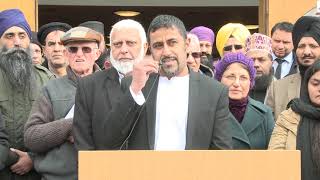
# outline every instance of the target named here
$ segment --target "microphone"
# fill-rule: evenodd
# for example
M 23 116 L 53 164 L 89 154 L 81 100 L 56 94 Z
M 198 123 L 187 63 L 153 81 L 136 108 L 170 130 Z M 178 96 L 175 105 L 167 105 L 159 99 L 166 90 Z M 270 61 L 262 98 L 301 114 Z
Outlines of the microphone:
M 145 108 L 146 104 L 149 99 L 149 97 L 151 93 L 154 88 L 155 85 L 158 80 L 160 75 L 158 73 L 152 83 L 150 90 L 149 90 L 145 99 L 145 103 L 143 104 L 141 108 L 137 114 L 137 117 L 135 119 L 131 129 L 130 129 L 129 133 L 124 140 L 125 141 L 122 141 L 121 145 L 119 149 L 119 150 L 123 150 L 125 147 L 126 146 L 127 148 L 129 139 L 130 138 L 137 124 L 139 119 L 140 119 L 141 114 Z M 161 66 L 160 64 L 161 60 L 159 63 L 159 66 Z
M 159 74 L 160 72 L 160 70 L 164 64 L 163 59 L 164 58 L 161 58 L 158 64 L 159 65 L 158 72 Z
M 161 58 L 159 62 L 159 66 L 162 66 L 164 63 L 164 58 Z

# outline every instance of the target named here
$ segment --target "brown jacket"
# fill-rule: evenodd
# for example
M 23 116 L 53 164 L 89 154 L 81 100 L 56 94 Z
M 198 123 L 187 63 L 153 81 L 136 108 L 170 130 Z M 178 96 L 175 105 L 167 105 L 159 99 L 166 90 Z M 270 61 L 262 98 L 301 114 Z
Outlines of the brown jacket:
M 266 96 L 266 100 L 265 104 L 269 106 L 273 110 L 275 119 L 278 119 L 278 117 L 282 111 L 286 110 L 287 105 L 292 99 L 297 98 L 300 96 L 301 77 L 302 76 L 298 73 L 291 75 L 284 78 L 280 80 L 274 81 L 271 84 L 268 91 Z
M 278 119 L 277 119 L 275 127 L 271 136 L 268 149 L 277 150 L 281 149 L 288 150 L 295 150 L 296 148 L 296 144 L 297 130 L 300 119 L 300 115 L 296 113 L 290 108 L 289 109 L 284 111 L 280 114 Z

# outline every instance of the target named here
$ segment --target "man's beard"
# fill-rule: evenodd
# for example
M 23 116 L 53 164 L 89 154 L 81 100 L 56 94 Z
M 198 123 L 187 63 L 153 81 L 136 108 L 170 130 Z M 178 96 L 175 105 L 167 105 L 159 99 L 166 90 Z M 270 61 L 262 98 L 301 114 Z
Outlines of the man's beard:
M 263 91 L 267 90 L 267 89 L 271 83 L 273 79 L 273 74 L 271 71 L 268 75 L 262 74 L 264 75 L 255 78 L 255 83 L 254 90 L 259 91 Z
M 298 59 L 297 61 L 299 72 L 302 78 L 303 76 L 304 78 L 304 75 L 306 71 L 310 66 L 311 65 L 306 65 L 302 64 Z M 302 59 L 309 57 L 311 56 L 303 56 Z
M 202 64 L 212 69 L 213 71 L 213 59 L 211 55 L 209 54 L 203 53 L 201 57 L 201 62 L 200 60 L 201 64 Z
M 179 70 L 180 64 L 177 58 L 176 57 L 166 56 L 167 57 L 162 57 L 160 61 L 162 63 L 161 68 L 162 71 L 165 76 L 169 79 L 170 79 L 178 74 L 180 69 Z M 166 64 L 164 63 L 168 61 L 176 61 L 177 64 L 176 65 L 178 66 L 174 67 L 175 66 L 171 67 L 166 65 Z
M 132 60 L 131 59 L 125 60 L 118 60 L 114 59 L 113 54 L 112 56 L 112 51 L 111 49 L 110 56 L 110 61 L 113 67 L 120 73 L 124 75 L 126 75 L 132 72 L 134 63 L 140 62 L 143 59 L 144 55 L 144 50 L 142 47 L 137 58 Z
M 32 70 L 32 59 L 30 55 L 30 49 L 25 49 L 20 47 L 16 47 L 9 49 L 5 47 L 3 47 L 0 51 L 0 67 L 6 74 L 7 78 L 9 82 L 12 86 L 13 88 L 18 89 L 24 90 L 29 87 L 30 87 L 30 83 Z

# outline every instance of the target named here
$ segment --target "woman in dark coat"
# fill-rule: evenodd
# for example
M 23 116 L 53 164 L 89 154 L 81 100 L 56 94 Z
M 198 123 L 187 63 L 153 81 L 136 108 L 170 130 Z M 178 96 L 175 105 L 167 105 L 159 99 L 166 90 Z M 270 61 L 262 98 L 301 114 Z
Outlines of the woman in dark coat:
M 232 115 L 232 132 L 233 149 L 267 149 L 268 145 L 274 126 L 274 120 L 271 109 L 265 105 L 253 99 L 248 96 L 249 91 L 254 85 L 255 73 L 256 73 L 253 60 L 240 53 L 227 53 L 216 65 L 216 71 L 215 78 L 223 84 L 229 87 L 229 108 Z

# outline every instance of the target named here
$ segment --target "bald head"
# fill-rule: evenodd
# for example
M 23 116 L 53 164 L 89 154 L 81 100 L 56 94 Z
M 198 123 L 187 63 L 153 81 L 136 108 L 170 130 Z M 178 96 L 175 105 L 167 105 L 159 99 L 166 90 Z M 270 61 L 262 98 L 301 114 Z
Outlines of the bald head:
M 189 48 L 191 51 L 200 52 L 200 43 L 198 37 L 194 34 L 188 33 L 187 36 L 188 39 L 190 39 L 189 42 L 190 40 Z
M 187 63 L 188 67 L 192 69 L 193 71 L 198 72 L 200 67 L 200 55 L 201 57 L 200 43 L 198 37 L 194 34 L 188 33 L 187 36 L 187 40 L 189 41 L 189 45 L 187 49 L 188 56 L 187 57 Z

